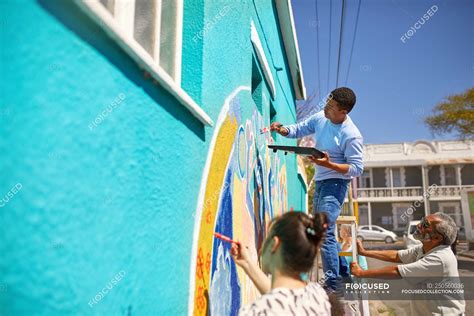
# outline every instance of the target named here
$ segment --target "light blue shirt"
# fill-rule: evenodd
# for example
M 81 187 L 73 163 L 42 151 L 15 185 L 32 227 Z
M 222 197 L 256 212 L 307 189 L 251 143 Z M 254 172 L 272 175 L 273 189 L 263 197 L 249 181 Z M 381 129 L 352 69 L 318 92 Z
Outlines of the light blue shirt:
M 358 264 L 361 268 L 363 270 L 367 270 L 368 268 L 367 260 L 365 256 L 358 255 Z M 353 257 L 349 256 L 345 256 L 347 262 L 349 266 L 353 260 Z M 352 252 L 352 247 L 347 248 L 349 249 L 343 250 L 346 252 Z
M 360 132 L 348 115 L 343 123 L 339 124 L 335 124 L 325 117 L 324 111 L 320 111 L 301 122 L 296 124 L 285 126 L 289 133 L 286 137 L 293 138 L 299 138 L 313 134 L 317 149 L 328 152 L 331 161 L 340 164 L 349 164 L 349 169 L 347 173 L 343 174 L 322 166 L 316 165 L 315 180 L 317 181 L 334 178 L 343 179 L 349 179 L 360 176 L 363 172 L 363 138 Z

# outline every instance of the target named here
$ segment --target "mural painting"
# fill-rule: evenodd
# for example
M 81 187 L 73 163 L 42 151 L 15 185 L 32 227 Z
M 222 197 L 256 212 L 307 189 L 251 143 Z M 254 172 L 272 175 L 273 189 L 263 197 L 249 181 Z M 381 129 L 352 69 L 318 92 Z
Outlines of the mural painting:
M 286 168 L 277 155 L 266 148 L 271 141 L 270 133 L 260 134 L 260 129 L 265 126 L 264 119 L 255 106 L 252 115 L 242 118 L 242 107 L 249 88 L 241 86 L 226 100 L 219 117 L 211 144 L 202 180 L 199 200 L 197 207 L 190 281 L 189 314 L 204 315 L 236 315 L 240 307 L 252 301 L 259 294 L 249 278 L 234 263 L 230 254 L 230 244 L 214 238 L 213 232 L 218 232 L 249 246 L 249 251 L 256 261 L 270 219 L 287 211 Z

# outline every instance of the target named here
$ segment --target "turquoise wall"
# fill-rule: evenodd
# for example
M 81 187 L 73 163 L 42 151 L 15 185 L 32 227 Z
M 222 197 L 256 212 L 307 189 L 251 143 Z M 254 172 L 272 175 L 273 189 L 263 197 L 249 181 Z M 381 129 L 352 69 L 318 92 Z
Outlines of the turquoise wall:
M 190 259 L 195 221 L 194 214 L 213 128 L 205 127 L 168 93 L 145 77 L 138 67 L 100 28 L 68 1 L 33 1 L 5 0 L 0 2 L 1 40 L 1 70 L 2 74 L 0 124 L 1 174 L 0 193 L 4 205 L 0 209 L 1 232 L 0 251 L 0 315 L 19 315 L 110 314 L 114 315 L 185 314 L 188 308 Z M 278 72 L 271 67 L 277 90 L 274 106 L 277 111 L 276 120 L 288 123 L 295 121 L 294 94 L 291 88 L 272 1 L 185 1 L 182 87 L 215 121 L 225 98 L 238 86 L 251 84 L 252 47 L 250 40 L 250 21 L 254 19 L 270 64 L 284 68 Z M 293 155 L 279 157 L 287 163 L 288 208 L 303 209 L 302 188 L 296 174 L 296 162 Z M 192 36 L 225 5 L 231 7 L 226 16 L 211 29 L 202 40 L 195 42 Z M 91 125 L 95 118 L 107 107 L 112 111 L 97 125 Z M 101 289 L 108 286 L 112 289 L 98 302 L 90 304 Z M 295 144 L 294 140 L 277 138 L 277 144 Z M 269 121 L 269 107 L 262 107 L 264 119 Z M 17 183 L 21 187 L 15 195 L 12 189 Z

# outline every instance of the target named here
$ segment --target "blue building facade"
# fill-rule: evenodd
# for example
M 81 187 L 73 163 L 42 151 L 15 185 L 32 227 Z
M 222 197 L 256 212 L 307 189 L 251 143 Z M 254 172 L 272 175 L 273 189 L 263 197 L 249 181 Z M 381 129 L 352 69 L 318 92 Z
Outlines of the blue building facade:
M 216 231 L 247 243 L 256 259 L 269 219 L 290 210 L 307 211 L 305 169 L 295 156 L 271 152 L 266 148 L 269 143 L 296 145 L 295 141 L 259 131 L 273 121 L 296 122 L 295 101 L 306 97 L 290 1 L 263 0 L 222 1 L 214 0 L 141 1 L 117 0 L 61 1 L 57 0 L 21 1 L 1 1 L 1 66 L 2 78 L 0 138 L 1 157 L 0 206 L 0 315 L 129 315 L 236 314 L 240 306 L 253 300 L 257 294 L 252 284 L 230 259 L 228 245 L 215 239 L 212 233 Z

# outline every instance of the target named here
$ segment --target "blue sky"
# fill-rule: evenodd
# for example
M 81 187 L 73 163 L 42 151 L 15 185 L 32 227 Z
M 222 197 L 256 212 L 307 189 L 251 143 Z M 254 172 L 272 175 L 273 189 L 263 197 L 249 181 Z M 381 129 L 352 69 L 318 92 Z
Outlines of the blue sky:
M 359 0 L 346 0 L 345 14 L 339 72 L 339 86 L 347 86 L 355 90 L 358 100 L 351 116 L 358 126 L 365 138 L 365 143 L 385 143 L 426 139 L 455 139 L 457 135 L 433 136 L 423 122 L 423 118 L 431 113 L 431 109 L 446 96 L 462 92 L 474 85 L 474 52 L 473 48 L 474 30 L 473 24 L 474 14 L 474 1 L 467 0 L 443 1 L 407 0 L 362 0 L 349 75 L 346 82 Z M 316 91 L 315 104 L 336 86 L 336 80 L 342 0 L 332 0 L 332 11 L 329 0 L 317 0 L 318 19 L 316 15 L 316 0 L 293 0 L 292 2 L 306 88 L 308 96 Z M 400 38 L 435 4 L 439 9 L 410 37 L 403 43 Z M 330 12 L 332 12 L 332 24 L 331 38 L 329 30 Z M 318 55 L 317 36 L 319 36 L 319 80 L 318 77 Z

